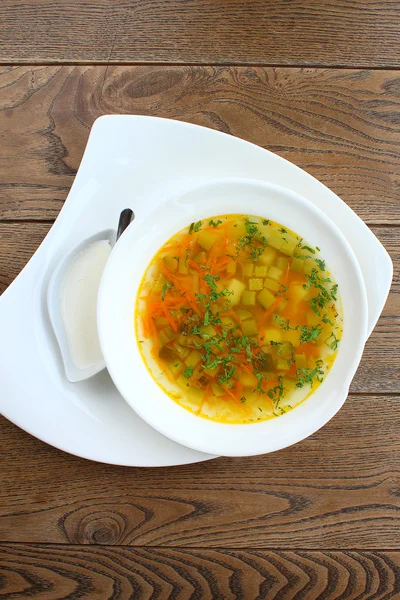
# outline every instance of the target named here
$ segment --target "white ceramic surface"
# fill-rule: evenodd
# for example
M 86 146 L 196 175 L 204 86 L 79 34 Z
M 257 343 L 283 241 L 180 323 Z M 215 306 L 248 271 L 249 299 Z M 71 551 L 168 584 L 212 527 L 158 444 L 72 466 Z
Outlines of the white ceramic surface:
M 59 261 L 71 248 L 115 222 L 121 210 L 130 205 L 139 219 L 167 198 L 216 178 L 235 177 L 251 178 L 282 185 L 302 195 L 319 207 L 337 224 L 352 246 L 362 269 L 367 289 L 370 333 L 384 305 L 391 284 L 392 266 L 386 251 L 369 229 L 334 193 L 308 174 L 275 154 L 237 138 L 205 128 L 176 121 L 151 117 L 114 115 L 99 118 L 93 126 L 82 162 L 65 204 L 50 232 L 22 272 L 0 298 L 0 410 L 5 417 L 41 440 L 76 455 L 104 462 L 133 466 L 160 466 L 196 462 L 210 457 L 175 444 L 156 432 L 142 421 L 120 396 L 105 371 L 87 381 L 74 384 L 67 383 L 46 309 L 46 291 L 50 276 Z
M 54 333 L 58 342 L 65 371 L 68 380 L 73 383 L 85 380 L 97 374 L 105 368 L 105 363 L 104 359 L 98 361 L 94 364 L 84 368 L 78 368 L 72 360 L 67 334 L 63 320 L 61 310 L 61 304 L 62 288 L 66 275 L 67 270 L 76 256 L 91 244 L 98 241 L 105 240 L 109 241 L 111 248 L 115 243 L 116 235 L 116 231 L 109 229 L 108 230 L 100 232 L 83 241 L 64 257 L 56 267 L 50 279 L 47 294 L 47 306 Z
M 177 442 L 198 451 L 230 456 L 252 455 L 275 451 L 304 439 L 321 427 L 338 411 L 346 399 L 349 387 L 362 355 L 367 333 L 367 299 L 363 277 L 355 255 L 343 234 L 319 209 L 300 196 L 281 187 L 250 180 L 229 179 L 212 183 L 171 199 L 158 206 L 157 211 L 139 220 L 127 229 L 123 238 L 113 250 L 104 271 L 98 294 L 98 324 L 101 347 L 111 377 L 122 395 L 137 413 L 156 430 Z M 192 222 L 228 213 L 255 215 L 273 220 L 294 231 L 312 245 L 319 247 L 331 273 L 338 284 L 344 312 L 344 329 L 337 357 L 322 385 L 305 401 L 293 410 L 277 418 L 257 423 L 228 425 L 201 418 L 186 410 L 168 397 L 157 384 L 143 363 L 133 322 L 133 312 L 139 287 L 145 270 L 158 249 L 178 231 Z

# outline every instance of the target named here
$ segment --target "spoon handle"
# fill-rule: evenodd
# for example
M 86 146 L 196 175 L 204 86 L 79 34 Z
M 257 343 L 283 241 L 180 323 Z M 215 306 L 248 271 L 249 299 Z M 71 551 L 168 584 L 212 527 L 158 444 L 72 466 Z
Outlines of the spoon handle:
M 128 226 L 135 217 L 134 213 L 131 209 L 127 208 L 122 211 L 120 215 L 117 232 L 116 241 L 117 241 Z

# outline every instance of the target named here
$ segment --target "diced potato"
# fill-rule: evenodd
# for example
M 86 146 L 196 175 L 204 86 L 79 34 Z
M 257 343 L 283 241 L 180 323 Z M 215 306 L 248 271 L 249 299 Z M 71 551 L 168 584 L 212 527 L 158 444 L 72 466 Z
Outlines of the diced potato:
M 233 306 L 239 303 L 242 294 L 246 287 L 244 283 L 237 279 L 233 278 L 226 287 L 230 293 L 227 298 L 232 306 Z
M 261 265 L 259 266 L 255 266 L 254 273 L 255 276 L 258 277 L 266 277 L 267 273 L 267 266 L 263 266 Z
M 248 336 L 257 335 L 258 333 L 258 328 L 255 319 L 249 319 L 251 320 L 247 320 L 242 323 L 242 332 L 244 336 Z
M 211 387 L 213 391 L 213 395 L 217 397 L 219 397 L 225 395 L 225 392 L 221 386 L 215 383 L 211 383 Z
M 200 231 L 197 237 L 197 242 L 204 250 L 208 251 L 215 244 L 223 240 L 223 232 L 217 230 L 211 231 L 213 230 L 206 230 L 204 231 Z
M 258 233 L 255 236 L 258 240 L 262 242 L 263 238 L 268 242 L 269 239 L 271 234 L 271 229 L 272 228 L 267 225 L 259 224 L 257 225 L 258 229 Z
M 288 300 L 285 298 L 277 305 L 276 309 L 277 311 L 282 313 L 286 308 L 288 304 Z
M 167 328 L 161 330 L 159 334 L 159 338 L 160 346 L 162 346 L 166 344 L 172 340 L 175 336 L 175 333 L 171 327 L 167 327 Z
M 216 335 L 216 331 L 214 327 L 211 325 L 206 325 L 208 326 L 203 326 L 199 327 L 199 329 L 202 333 L 206 334 L 211 337 L 215 336 Z
M 285 370 L 285 371 L 289 370 L 290 367 L 287 360 L 282 358 L 278 357 L 276 366 L 277 370 Z
M 161 291 L 166 282 L 167 283 L 169 282 L 162 272 L 157 278 L 154 285 L 153 289 L 156 293 L 157 292 Z
M 177 375 L 180 374 L 184 367 L 184 363 L 177 359 L 172 361 L 171 361 L 169 365 L 169 368 L 173 375 Z
M 181 274 L 188 274 L 189 270 L 188 271 L 188 266 L 185 260 L 181 257 L 179 261 L 178 268 L 178 272 Z
M 256 295 L 255 291 L 244 290 L 242 294 L 241 299 L 241 303 L 245 306 L 255 306 L 256 300 Z
M 167 318 L 163 317 L 156 317 L 154 320 L 157 327 L 159 328 L 163 327 L 167 327 L 169 324 L 169 322 Z
M 290 330 L 286 332 L 285 333 L 285 339 L 292 344 L 292 346 L 296 347 L 300 345 L 300 335 L 299 331 L 294 330 Z
M 250 318 L 253 316 L 251 312 L 245 309 L 238 308 L 237 310 L 236 308 L 236 313 L 240 319 L 242 321 Z
M 239 371 L 237 375 L 238 380 L 245 386 L 255 388 L 257 384 L 257 378 L 252 374 L 241 371 Z
M 307 368 L 307 358 L 305 354 L 295 354 L 294 359 L 295 357 L 295 361 L 296 369 L 303 369 Z
M 221 319 L 222 324 L 227 327 L 230 328 L 236 327 L 237 324 L 233 318 L 229 316 L 222 316 Z
M 190 387 L 190 383 L 188 379 L 184 377 L 183 373 L 182 375 L 179 376 L 176 381 L 177 385 L 186 391 Z
M 291 257 L 298 243 L 298 240 L 294 237 L 289 234 L 284 234 L 283 239 L 284 237 L 282 248 L 281 246 L 280 251 L 284 254 Z
M 257 300 L 263 307 L 263 308 L 267 310 L 274 303 L 276 299 L 274 295 L 268 290 L 265 287 L 257 296 Z
M 185 360 L 185 364 L 188 366 L 192 366 L 194 367 L 198 365 L 200 363 L 202 355 L 201 354 L 198 350 L 192 350 Z
M 244 266 L 244 276 L 246 277 L 250 277 L 253 275 L 254 265 L 251 263 L 246 263 Z
M 176 271 L 178 267 L 178 262 L 176 259 L 169 255 L 167 255 L 163 257 L 163 261 L 168 270 L 172 271 Z
M 292 260 L 291 265 L 291 267 L 290 267 L 292 271 L 297 273 L 300 274 L 303 272 L 305 260 L 294 257 Z
M 276 266 L 280 269 L 284 271 L 286 271 L 289 262 L 287 258 L 283 257 L 278 257 L 276 261 Z
M 227 230 L 229 237 L 236 239 L 236 238 L 240 238 L 246 235 L 246 228 L 245 221 L 241 220 L 239 220 L 235 223 L 228 223 L 227 228 Z
M 304 274 L 309 275 L 311 274 L 312 270 L 316 268 L 316 265 L 314 260 L 312 259 L 315 258 L 311 256 L 309 259 L 305 259 L 304 262 L 303 270 Z
M 277 251 L 271 247 L 267 247 L 263 252 L 259 258 L 258 261 L 263 266 L 268 266 L 272 265 L 275 260 L 277 255 Z
M 282 278 L 284 273 L 283 270 L 279 269 L 278 267 L 272 266 L 271 266 L 268 271 L 268 277 L 278 281 Z
M 277 292 L 282 289 L 282 288 L 276 280 L 266 277 L 264 281 L 264 287 L 268 289 L 274 291 L 272 292 Z
M 227 273 L 231 275 L 234 275 L 236 272 L 236 263 L 233 259 L 231 262 L 229 262 L 226 268 Z
M 284 241 L 281 233 L 275 230 L 272 232 L 268 242 L 268 245 L 277 250 L 279 250 L 282 248 Z
M 203 372 L 210 377 L 215 377 L 217 374 L 219 370 L 219 366 L 217 366 L 211 369 L 204 369 Z
M 272 342 L 270 341 L 277 342 L 282 342 L 283 336 L 282 330 L 278 329 L 276 329 L 270 328 L 272 329 L 267 329 L 265 330 L 264 339 L 265 342 Z
M 249 284 L 249 290 L 254 291 L 258 291 L 262 289 L 263 287 L 263 279 L 261 278 L 250 278 L 249 281 L 248 286 Z
M 279 355 L 283 358 L 287 360 L 288 358 L 289 360 L 292 355 L 292 344 L 289 342 L 283 342 L 279 349 Z
M 320 322 L 320 317 L 313 312 L 307 312 L 307 325 L 310 326 L 315 326 L 319 324 Z
M 198 252 L 200 253 L 196 254 L 193 260 L 197 263 L 204 263 L 206 259 L 206 253 L 204 252 Z
M 288 296 L 292 299 L 292 301 L 296 303 L 301 301 L 304 300 L 309 293 L 309 290 L 305 289 L 302 284 L 293 284 L 295 285 L 291 285 L 288 292 Z

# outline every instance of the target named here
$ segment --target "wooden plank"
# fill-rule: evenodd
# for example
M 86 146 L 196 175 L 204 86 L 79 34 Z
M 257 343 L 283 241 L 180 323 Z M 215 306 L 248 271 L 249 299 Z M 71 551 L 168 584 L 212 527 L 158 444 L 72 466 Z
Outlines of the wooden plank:
M 395 267 L 393 288 L 380 320 L 375 330 L 366 346 L 364 356 L 351 387 L 351 392 L 368 393 L 400 393 L 400 374 L 399 369 L 400 355 L 399 351 L 400 325 L 400 227 L 372 227 L 372 229 L 388 250 L 392 257 Z M 52 223 L 21 223 L 0 223 L 0 293 L 2 293 L 24 266 L 44 238 Z
M 3 419 L 0 423 L 1 446 L 0 493 L 0 542 L 8 542 L 181 547 L 291 549 L 398 549 L 400 541 L 400 509 L 396 479 L 400 465 L 400 423 L 398 417 L 398 396 L 351 396 L 339 412 L 326 426 L 309 438 L 290 448 L 264 456 L 234 459 L 222 458 L 202 464 L 160 469 L 132 469 L 95 463 L 68 455 L 42 443 Z
M 23 545 L 0 545 L 0 596 L 11 598 L 32 598 L 36 600 L 59 600 L 67 598 L 95 599 L 149 600 L 174 598 L 178 600 L 199 599 L 205 600 L 222 599 L 270 600 L 275 599 L 286 600 L 297 598 L 336 600 L 382 600 L 396 597 L 400 592 L 400 554 L 396 552 L 362 551 L 329 551 L 321 552 L 299 551 L 264 551 L 227 549 L 223 550 L 140 549 L 103 547 Z
M 324 0 L 277 2 L 273 0 L 229 0 L 221 5 L 210 0 L 117 0 L 113 2 L 88 0 L 77 2 L 62 0 L 55 3 L 51 0 L 3 0 L 0 6 L 0 19 L 4 32 L 0 46 L 0 60 L 4 62 L 97 62 L 101 61 L 185 63 L 318 65 L 327 66 L 400 67 L 399 3 L 382 0 L 359 0 L 355 2 Z
M 400 223 L 400 171 L 399 72 L 284 68 L 220 67 L 77 67 L 9 67 L 0 68 L 0 129 L 2 133 L 0 159 L 0 219 L 54 219 L 62 206 L 80 162 L 92 122 L 100 115 L 113 113 L 154 115 L 183 120 L 218 129 L 268 148 L 307 170 L 336 192 L 368 223 Z

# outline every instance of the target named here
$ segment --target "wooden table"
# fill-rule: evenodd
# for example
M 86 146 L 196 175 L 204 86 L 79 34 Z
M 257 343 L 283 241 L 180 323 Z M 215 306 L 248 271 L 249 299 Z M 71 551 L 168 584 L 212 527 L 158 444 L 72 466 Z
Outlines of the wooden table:
M 326 427 L 300 444 L 272 455 L 241 459 L 220 459 L 200 465 L 151 470 L 122 468 L 93 463 L 55 450 L 1 419 L 0 552 L 0 598 L 71 599 L 290 599 L 400 599 L 399 540 L 399 423 L 400 363 L 399 358 L 400 126 L 400 1 L 298 0 L 186 0 L 68 0 L 3 0 L 0 8 L 0 293 L 9 285 L 43 239 L 57 215 L 74 179 L 93 120 L 102 114 L 117 113 L 157 115 L 204 125 L 247 139 L 289 159 L 328 185 L 362 217 L 390 252 L 395 266 L 394 286 L 381 318 L 371 337 L 345 406 Z

